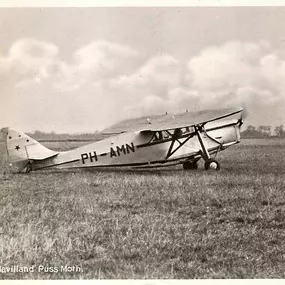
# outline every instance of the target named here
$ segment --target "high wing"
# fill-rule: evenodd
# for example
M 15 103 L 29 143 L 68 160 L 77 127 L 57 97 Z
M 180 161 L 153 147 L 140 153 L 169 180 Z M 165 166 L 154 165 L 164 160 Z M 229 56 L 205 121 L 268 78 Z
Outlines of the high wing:
M 206 123 L 214 121 L 228 117 L 241 112 L 243 108 L 229 108 L 227 109 L 207 110 L 191 112 L 187 112 L 179 114 L 173 115 L 161 115 L 157 116 L 143 117 L 136 119 L 131 119 L 122 121 L 102 131 L 107 134 L 117 134 L 126 132 L 130 132 L 141 131 L 139 132 L 149 131 L 172 130 L 172 129 L 188 127 L 198 125 L 203 125 Z

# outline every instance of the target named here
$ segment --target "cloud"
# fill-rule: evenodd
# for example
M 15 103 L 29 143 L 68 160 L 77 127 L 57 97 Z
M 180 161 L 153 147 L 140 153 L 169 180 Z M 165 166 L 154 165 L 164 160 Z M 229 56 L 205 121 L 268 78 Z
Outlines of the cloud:
M 27 130 L 38 129 L 61 131 L 78 131 L 95 130 L 109 124 L 115 120 L 116 103 L 114 90 L 108 91 L 109 80 L 133 70 L 133 59 L 137 57 L 138 52 L 127 46 L 105 41 L 96 41 L 82 47 L 75 51 L 72 61 L 64 61 L 60 58 L 58 47 L 52 44 L 32 39 L 22 39 L 13 43 L 6 56 L 0 58 L 0 83 L 2 102 L 0 116 L 2 124 L 25 126 Z M 112 111 L 113 115 L 105 115 Z
M 131 62 L 138 56 L 138 52 L 134 49 L 128 46 L 122 45 L 116 43 L 99 40 L 91 42 L 87 45 L 80 48 L 73 53 L 73 62 L 68 64 L 63 64 L 61 67 L 62 75 L 57 83 L 56 87 L 62 89 L 65 91 L 70 91 L 78 89 L 85 84 L 92 82 L 96 85 L 100 85 L 104 81 L 129 72 L 132 66 Z
M 279 100 L 284 100 L 284 91 L 283 93 L 284 84 L 281 78 L 284 77 L 284 61 L 276 55 L 272 55 L 272 49 L 269 43 L 265 42 L 253 43 L 231 42 L 218 46 L 207 48 L 187 62 L 187 72 L 185 76 L 189 88 L 199 93 L 200 99 L 204 101 L 207 106 L 209 102 L 214 105 L 235 104 L 239 103 L 246 104 L 255 100 L 264 104 L 270 104 L 275 103 Z
M 13 43 L 5 56 L 0 57 L 0 84 L 1 92 L 0 121 L 4 124 L 30 131 L 37 129 L 61 132 L 85 132 L 103 128 L 121 119 L 167 112 L 171 113 L 208 108 L 216 108 L 247 104 L 250 108 L 251 117 L 262 118 L 257 116 L 258 112 L 264 112 L 269 106 L 273 108 L 285 104 L 285 62 L 281 55 L 266 42 L 247 43 L 239 42 L 230 42 L 217 46 L 207 47 L 199 53 L 183 61 L 169 54 L 153 56 L 145 60 L 143 55 L 131 47 L 117 43 L 99 40 L 91 42 L 74 51 L 70 60 L 62 60 L 59 47 L 51 43 L 32 39 L 21 39 Z M 281 111 L 276 112 L 275 117 L 279 119 L 285 117 Z
M 261 69 L 261 73 L 263 77 L 266 84 L 272 86 L 278 94 L 284 94 L 285 88 L 285 84 L 284 80 L 285 76 L 285 61 L 280 59 L 280 57 L 275 53 L 276 54 L 272 53 L 261 58 L 260 63 Z
M 138 55 L 137 51 L 130 47 L 110 42 L 99 40 L 100 41 L 95 41 L 77 50 L 74 55 L 77 63 L 80 69 L 85 69 L 89 70 L 94 68 L 103 71 L 113 72 L 126 58 L 130 58 Z
M 6 59 L 6 63 L 13 72 L 19 76 L 25 77 L 30 76 L 42 78 L 48 78 L 56 72 L 58 63 L 56 59 L 58 55 L 58 48 L 54 44 L 27 38 L 16 41 L 11 47 L 9 51 L 8 55 Z
M 192 88 L 202 91 L 212 91 L 212 92 L 225 90 L 230 91 L 242 86 L 257 85 L 260 79 L 260 60 L 264 52 L 264 45 L 260 44 L 231 42 L 220 46 L 208 48 L 203 51 L 197 56 L 190 59 L 187 65 L 188 73 L 188 78 Z
M 160 56 L 152 57 L 137 70 L 133 74 L 129 75 L 124 75 L 112 81 L 114 88 L 127 86 L 133 90 L 135 89 L 142 88 L 146 91 L 151 92 L 155 91 L 157 93 L 168 89 L 179 84 L 180 76 L 180 63 L 173 57 L 169 55 L 165 54 Z
M 117 104 L 121 105 L 120 118 L 146 115 L 164 112 L 168 108 L 167 97 L 170 90 L 179 86 L 181 82 L 182 64 L 172 56 L 167 54 L 161 54 L 163 55 L 151 57 L 131 74 L 118 77 L 111 80 L 110 90 L 116 90 L 117 93 L 120 100 Z
M 239 105 L 246 106 L 255 113 L 259 110 L 285 103 L 284 81 L 285 71 L 285 62 L 278 53 L 273 50 L 269 43 L 264 41 L 255 43 L 231 42 L 226 43 L 219 46 L 214 46 L 206 48 L 183 64 L 173 59 L 172 61 L 176 69 L 171 67 L 171 72 L 163 77 L 164 81 L 160 82 L 159 77 L 154 76 L 157 70 L 150 65 L 150 70 L 155 72 L 148 72 L 153 80 L 138 80 L 140 72 L 136 72 L 131 76 L 122 78 L 122 85 L 128 83 L 137 90 L 142 86 L 147 85 L 149 88 L 147 96 L 141 98 L 140 102 L 128 107 L 128 111 L 132 109 L 132 114 L 143 115 L 156 112 L 164 113 L 166 111 L 179 112 L 198 109 L 227 107 Z M 158 90 L 155 88 L 156 83 L 162 87 L 165 81 L 167 88 Z M 158 97 L 163 100 L 158 101 Z

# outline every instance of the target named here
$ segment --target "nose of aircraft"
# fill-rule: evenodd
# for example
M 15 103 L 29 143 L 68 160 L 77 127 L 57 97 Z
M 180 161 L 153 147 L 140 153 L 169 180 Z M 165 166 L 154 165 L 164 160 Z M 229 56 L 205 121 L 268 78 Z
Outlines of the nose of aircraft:
M 238 122 L 239 127 L 241 127 L 242 126 L 244 122 L 242 117 L 241 117 Z

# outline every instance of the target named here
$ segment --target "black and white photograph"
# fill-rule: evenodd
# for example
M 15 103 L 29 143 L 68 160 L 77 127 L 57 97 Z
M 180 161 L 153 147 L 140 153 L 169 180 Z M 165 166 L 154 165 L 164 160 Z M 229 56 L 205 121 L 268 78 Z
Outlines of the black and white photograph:
M 168 279 L 251 279 L 284 278 L 285 244 L 285 6 L 227 6 L 219 5 L 197 6 L 130 6 L 116 5 L 99 7 L 23 7 L 0 7 L 0 280 L 119 279 L 151 280 Z

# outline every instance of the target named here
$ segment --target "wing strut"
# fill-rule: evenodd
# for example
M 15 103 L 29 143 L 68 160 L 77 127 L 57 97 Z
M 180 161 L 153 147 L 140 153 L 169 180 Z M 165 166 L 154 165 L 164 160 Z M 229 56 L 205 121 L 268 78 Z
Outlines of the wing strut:
M 168 152 L 166 156 L 166 160 L 167 159 L 172 155 L 180 148 L 191 138 L 193 137 L 193 134 L 191 134 L 182 142 L 178 139 L 179 135 L 179 133 L 180 129 L 175 129 L 175 130 L 174 134 L 172 134 L 168 131 L 166 131 L 173 139 L 169 148 Z M 179 146 L 177 146 L 174 150 L 173 147 L 176 140 L 179 144 Z
M 222 144 L 217 141 L 207 134 L 206 129 L 205 131 L 203 124 L 201 127 L 201 125 L 199 126 L 195 125 L 194 127 L 195 133 L 197 136 L 202 149 L 201 154 L 205 162 L 205 169 L 207 170 L 211 168 L 212 169 L 219 170 L 220 168 L 220 164 L 214 159 L 212 159 L 206 147 L 203 139 L 201 135 L 201 132 L 204 131 L 207 137 L 219 143 L 220 145 L 220 149 L 222 148 Z M 219 150 L 216 152 L 217 153 Z
M 204 141 L 201 135 L 199 128 L 201 129 L 201 125 L 200 127 L 194 126 L 195 133 L 196 133 L 200 144 L 202 149 L 202 155 L 205 161 L 209 161 L 210 159 L 211 158 L 207 149 L 205 146 Z
M 197 135 L 198 139 L 202 149 L 202 156 L 205 161 L 210 161 L 211 159 L 211 157 L 206 147 L 203 139 L 201 135 L 203 129 L 206 135 L 206 136 L 213 140 L 222 146 L 220 143 L 213 138 L 209 136 L 202 125 L 194 125 L 194 128 L 195 132 L 190 134 L 182 143 L 178 138 L 179 138 L 179 129 L 176 129 L 174 133 L 175 134 L 172 134 L 168 131 L 166 131 L 172 138 L 171 144 L 167 153 L 166 158 L 167 159 L 171 156 L 181 147 L 191 138 L 195 135 Z M 173 147 L 176 140 L 179 144 L 179 146 L 177 146 L 174 150 Z
M 194 132 L 190 134 L 186 137 L 184 141 L 181 141 L 180 133 L 181 129 L 175 129 L 174 134 L 170 133 L 167 129 L 166 131 L 168 134 L 172 139 L 171 144 L 169 148 L 166 157 L 167 160 L 170 157 L 180 148 L 190 139 L 194 136 L 197 135 L 197 137 L 201 147 L 201 155 L 205 162 L 205 167 L 207 170 L 210 166 L 210 162 L 211 164 L 213 162 L 218 163 L 212 159 L 207 148 L 206 148 L 204 140 L 201 134 L 203 131 L 207 137 L 215 142 L 220 145 L 219 150 L 218 148 L 217 152 L 223 149 L 223 144 L 218 141 L 209 135 L 207 133 L 205 129 L 203 124 L 201 125 L 194 125 Z M 176 140 L 179 144 L 175 149 L 174 147 L 175 142 Z M 219 165 L 217 164 L 218 169 L 219 169 Z

